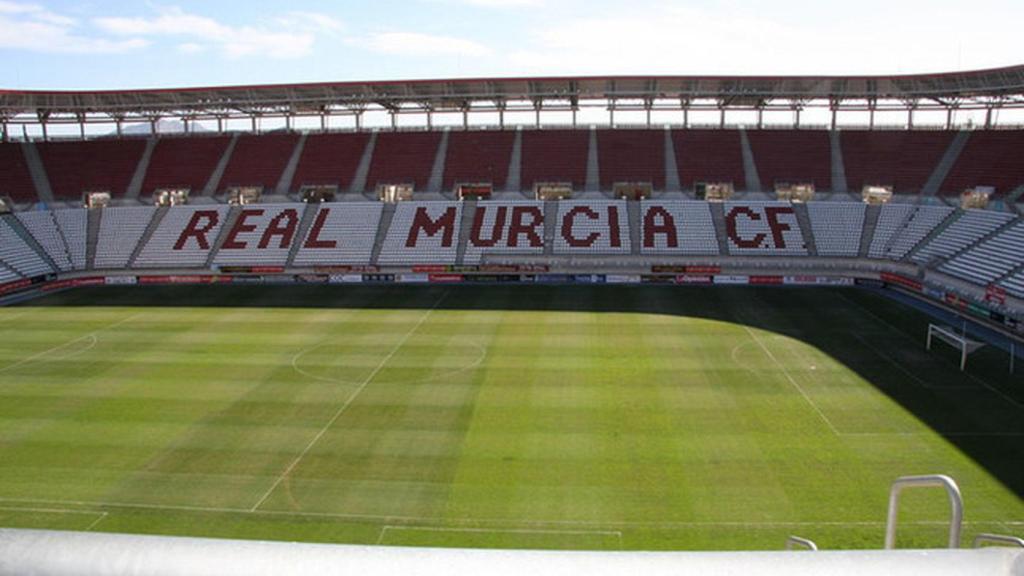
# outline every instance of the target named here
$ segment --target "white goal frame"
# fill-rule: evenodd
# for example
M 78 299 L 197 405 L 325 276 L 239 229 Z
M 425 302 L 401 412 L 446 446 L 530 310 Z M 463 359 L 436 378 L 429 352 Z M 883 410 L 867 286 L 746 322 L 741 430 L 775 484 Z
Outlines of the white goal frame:
M 959 350 L 961 355 L 960 364 L 960 368 L 961 372 L 965 371 L 966 366 L 967 356 L 972 353 L 985 346 L 985 343 L 973 340 L 967 337 L 966 333 L 962 334 L 958 334 L 953 328 L 946 326 L 941 326 L 929 323 L 926 344 L 926 350 L 930 351 L 932 347 L 933 337 Z

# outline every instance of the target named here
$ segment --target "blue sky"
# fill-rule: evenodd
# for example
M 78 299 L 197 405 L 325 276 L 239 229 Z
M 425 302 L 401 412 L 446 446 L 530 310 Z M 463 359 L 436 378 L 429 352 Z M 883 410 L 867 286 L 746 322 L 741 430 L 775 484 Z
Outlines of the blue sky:
M 355 80 L 540 75 L 637 74 L 889 74 L 984 68 L 1024 63 L 1019 27 L 1024 20 L 1024 1 L 975 0 L 967 11 L 962 1 L 907 2 L 868 0 L 847 2 L 811 1 L 710 1 L 490 0 L 266 1 L 140 1 L 0 0 L 0 88 L 101 89 Z

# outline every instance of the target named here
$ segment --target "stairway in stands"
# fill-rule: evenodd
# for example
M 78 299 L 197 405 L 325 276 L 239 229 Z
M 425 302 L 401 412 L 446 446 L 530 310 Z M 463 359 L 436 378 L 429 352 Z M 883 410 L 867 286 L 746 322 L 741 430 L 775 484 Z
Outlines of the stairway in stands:
M 867 205 L 865 212 L 864 226 L 861 238 L 860 248 L 858 254 L 859 258 L 868 258 L 869 250 L 874 238 L 875 231 L 877 227 L 881 212 L 882 207 L 879 205 Z
M 959 131 L 953 139 L 949 146 L 922 189 L 921 196 L 935 196 L 940 190 L 948 175 L 952 169 L 964 148 L 965 148 L 970 137 L 970 132 L 966 131 Z
M 378 227 L 370 260 L 370 264 L 377 265 L 383 246 L 388 231 L 395 214 L 396 209 L 396 205 L 392 203 L 386 203 L 383 207 L 380 222 Z
M 719 252 L 722 256 L 729 256 L 730 252 L 726 235 L 727 226 L 726 228 L 724 205 L 720 202 L 710 202 L 709 206 L 716 233 L 716 237 L 718 242 Z
M 477 199 L 464 200 L 461 218 L 461 223 L 457 240 L 457 248 L 455 265 L 463 265 L 468 241 L 475 217 L 477 205 Z
M 304 208 L 303 214 L 293 239 L 286 261 L 286 267 L 292 267 L 294 260 L 307 236 L 308 232 L 314 221 L 316 214 L 319 212 L 320 204 L 312 203 L 307 203 Z
M 150 240 L 162 221 L 166 216 L 171 208 L 166 206 L 160 206 L 157 209 L 140 239 L 128 260 L 128 264 L 126 268 L 131 269 L 135 268 L 136 261 L 139 255 Z
M 793 208 L 800 226 L 804 242 L 808 255 L 813 257 L 818 256 L 818 253 L 810 218 L 806 204 L 802 203 L 794 203 Z

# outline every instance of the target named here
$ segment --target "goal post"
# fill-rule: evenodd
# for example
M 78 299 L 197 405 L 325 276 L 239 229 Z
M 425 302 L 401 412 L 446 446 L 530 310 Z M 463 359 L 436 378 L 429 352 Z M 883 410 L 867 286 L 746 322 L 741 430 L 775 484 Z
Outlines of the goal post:
M 926 345 L 926 350 L 931 351 L 933 340 L 938 340 L 952 346 L 960 352 L 960 370 L 964 371 L 966 367 L 967 356 L 985 346 L 983 342 L 973 340 L 967 337 L 966 332 L 959 333 L 953 328 L 946 326 L 941 326 L 934 324 L 929 324 Z

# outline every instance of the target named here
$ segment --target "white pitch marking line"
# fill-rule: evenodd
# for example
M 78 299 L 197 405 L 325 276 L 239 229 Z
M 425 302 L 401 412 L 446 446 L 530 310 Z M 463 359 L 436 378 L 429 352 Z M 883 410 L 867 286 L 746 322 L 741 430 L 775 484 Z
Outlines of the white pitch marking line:
M 0 506 L 0 511 L 15 512 L 26 512 L 44 514 L 69 514 L 88 515 L 107 514 L 104 512 L 100 512 L 81 510 L 58 508 L 23 507 L 22 507 Z
M 100 515 L 97 519 L 90 524 L 85 530 L 87 532 L 91 531 L 101 522 L 108 517 L 109 513 L 105 511 L 100 514 Z
M 3 373 L 31 362 L 45 355 L 56 351 L 71 345 L 87 338 L 91 338 L 95 339 L 97 334 L 104 331 L 109 330 L 127 322 L 141 315 L 142 311 L 128 317 L 73 339 L 61 344 L 42 351 L 25 358 L 7 366 L 0 368 L 0 373 Z
M 487 528 L 465 527 L 418 526 L 412 525 L 384 525 L 377 540 L 377 545 L 382 544 L 388 531 L 415 531 L 461 533 L 525 534 L 567 535 L 574 536 L 592 535 L 605 536 L 612 536 L 617 538 L 621 549 L 622 543 L 622 532 L 618 530 L 571 530 L 549 529 L 517 528 Z
M 848 333 L 861 343 L 866 348 L 908 376 L 921 387 L 934 390 L 971 390 L 976 388 L 969 386 L 934 386 L 929 384 L 887 354 L 877 348 L 856 332 L 851 331 Z
M 790 374 L 776 357 L 764 344 L 750 327 L 744 325 L 743 328 L 748 334 L 772 360 L 788 380 L 799 392 L 807 402 L 827 425 L 836 436 L 843 436 L 833 424 L 799 384 Z
M 409 330 L 390 352 L 362 382 L 348 398 L 325 425 L 314 437 L 276 480 L 273 484 L 251 508 L 250 511 L 256 511 L 269 497 L 273 492 L 324 435 L 328 430 L 342 415 L 373 379 L 385 366 L 437 308 L 448 294 L 446 289 L 428 311 L 423 314 L 413 328 Z

